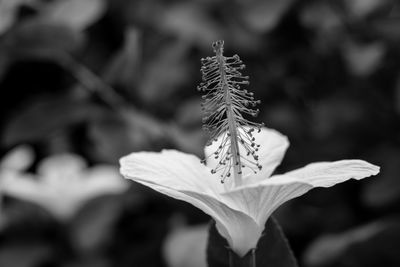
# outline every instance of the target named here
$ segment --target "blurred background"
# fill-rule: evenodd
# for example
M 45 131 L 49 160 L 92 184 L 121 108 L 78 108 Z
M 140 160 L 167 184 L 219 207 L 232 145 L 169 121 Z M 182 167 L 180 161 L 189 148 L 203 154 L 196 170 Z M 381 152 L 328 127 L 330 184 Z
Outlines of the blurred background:
M 381 166 L 380 175 L 357 182 L 350 181 L 328 189 L 317 189 L 284 205 L 275 214 L 289 240 L 301 266 L 316 267 L 389 267 L 400 266 L 400 112 L 400 6 L 395 0 L 172 0 L 0 0 L 0 267 L 60 267 L 205 266 L 203 254 L 209 217 L 190 205 L 169 198 L 121 178 L 118 173 L 118 158 L 134 151 L 174 148 L 201 156 L 207 136 L 201 130 L 200 94 L 195 90 L 200 81 L 200 58 L 212 55 L 211 43 L 219 38 L 225 40 L 225 55 L 239 54 L 247 66 L 244 74 L 250 76 L 250 88 L 262 102 L 258 120 L 288 136 L 291 145 L 277 173 L 303 166 L 309 162 L 359 158 Z

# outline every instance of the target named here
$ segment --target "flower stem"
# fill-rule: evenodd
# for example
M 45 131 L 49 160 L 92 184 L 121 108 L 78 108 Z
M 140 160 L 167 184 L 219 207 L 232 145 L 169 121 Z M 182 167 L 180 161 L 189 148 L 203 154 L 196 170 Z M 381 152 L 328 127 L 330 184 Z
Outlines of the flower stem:
M 87 67 L 82 64 L 76 60 L 68 53 L 60 53 L 58 56 L 59 63 L 74 76 L 79 83 L 87 90 L 92 93 L 95 93 L 104 103 L 108 105 L 115 110 L 119 110 L 119 108 L 125 104 L 124 99 L 119 96 L 111 86 L 106 83 L 97 75 Z
M 230 250 L 229 253 L 229 266 L 232 267 L 256 267 L 256 256 L 255 249 L 251 249 L 247 254 L 242 257 L 238 256 L 236 253 Z

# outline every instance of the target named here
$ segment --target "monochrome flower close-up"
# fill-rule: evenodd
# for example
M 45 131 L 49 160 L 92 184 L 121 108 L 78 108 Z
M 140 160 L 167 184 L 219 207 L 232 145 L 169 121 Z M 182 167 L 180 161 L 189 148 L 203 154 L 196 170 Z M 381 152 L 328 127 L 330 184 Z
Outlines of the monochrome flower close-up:
M 274 130 L 263 127 L 260 131 L 252 134 L 259 145 L 258 154 L 258 164 L 263 167 L 257 172 L 249 168 L 243 168 L 242 181 L 241 186 L 236 186 L 228 176 L 222 184 L 219 177 L 222 170 L 213 171 L 219 163 L 215 156 L 215 146 L 221 143 L 224 133 L 210 145 L 205 147 L 206 165 L 201 164 L 201 160 L 196 156 L 173 150 L 164 150 L 160 152 L 141 152 L 133 153 L 124 157 L 120 161 L 121 167 L 120 171 L 125 177 L 174 198 L 188 202 L 211 216 L 215 220 L 218 231 L 227 241 L 231 249 L 240 256 L 244 255 L 250 250 L 256 247 L 259 239 L 263 233 L 265 224 L 274 210 L 287 201 L 303 194 L 316 187 L 329 187 L 352 178 L 358 180 L 379 173 L 379 167 L 362 160 L 345 160 L 330 162 L 319 162 L 310 164 L 302 168 L 279 175 L 271 175 L 283 158 L 289 143 L 285 136 Z M 243 153 L 243 160 L 251 160 L 250 156 Z
M 400 83 L 400 0 L 317 1 L 273 0 L 232 1 L 188 0 L 113 1 L 109 0 L 0 0 L 0 239 L 0 267 L 156 267 L 400 267 Z

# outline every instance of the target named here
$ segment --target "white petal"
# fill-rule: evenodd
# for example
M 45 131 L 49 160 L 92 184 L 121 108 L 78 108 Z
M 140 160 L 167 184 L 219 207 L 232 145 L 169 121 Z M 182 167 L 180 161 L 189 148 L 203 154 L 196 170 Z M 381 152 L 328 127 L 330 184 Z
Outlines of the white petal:
M 119 172 L 126 177 L 135 181 L 138 179 L 148 182 L 162 185 L 179 190 L 185 190 L 210 194 L 215 194 L 223 189 L 218 179 L 213 177 L 207 167 L 200 163 L 200 159 L 196 156 L 184 153 L 174 150 L 164 150 L 160 152 L 143 152 L 133 153 L 120 159 L 121 168 Z
M 6 177 L 4 184 L 4 191 L 6 195 L 10 196 L 39 205 L 45 209 L 50 213 L 61 220 L 65 220 L 73 216 L 82 203 L 79 199 L 75 197 L 75 191 L 71 193 L 71 189 L 67 186 L 61 187 L 55 187 L 49 186 L 45 183 L 43 183 L 35 177 L 27 174 L 9 173 Z
M 113 166 L 103 165 L 97 165 L 88 169 L 80 175 L 84 178 L 82 178 L 82 183 L 90 192 L 93 197 L 105 194 L 117 194 L 122 192 L 128 189 L 129 185 L 128 181 L 121 176 L 117 168 Z
M 30 175 L 7 170 L 2 172 L 3 179 L 2 184 L 4 192 L 10 196 L 40 205 L 56 217 L 62 220 L 68 219 L 72 216 L 90 199 L 106 194 L 122 193 L 129 186 L 126 180 L 122 178 L 115 167 L 98 165 L 92 168 L 78 172 L 78 168 L 74 168 L 61 173 L 51 172 L 45 172 L 45 174 L 54 176 L 35 177 Z M 63 157 L 56 156 L 49 161 L 56 159 L 57 164 L 50 164 L 49 171 L 59 163 L 64 162 Z M 69 158 L 68 156 L 67 164 L 69 159 L 75 160 L 75 157 Z M 71 164 L 68 166 L 80 166 Z
M 358 180 L 374 175 L 378 174 L 380 170 L 379 167 L 362 160 L 340 160 L 342 161 L 312 163 L 302 168 L 289 172 L 284 175 L 286 175 L 297 178 L 298 180 L 306 182 L 310 184 L 315 187 L 329 187 L 334 185 L 348 180 L 352 178 Z
M 250 172 L 248 173 L 249 181 L 250 182 L 260 181 L 266 179 L 271 176 L 271 175 L 275 169 L 281 162 L 289 145 L 289 141 L 287 137 L 275 130 L 266 128 L 262 128 L 260 133 L 255 132 L 256 143 L 260 145 L 258 153 L 259 158 L 259 162 L 262 167 L 256 174 Z
M 259 226 L 263 229 L 267 220 L 275 209 L 276 209 L 285 202 L 302 195 L 313 188 L 309 183 L 302 182 L 287 176 L 274 176 L 258 184 L 250 185 L 238 188 L 232 191 L 222 194 L 224 202 L 229 203 L 234 206 L 243 211 L 257 222 Z
M 2 190 L 6 195 L 15 197 L 21 199 L 25 200 L 29 200 L 36 197 L 40 195 L 41 189 L 39 184 L 35 176 L 27 174 L 24 174 L 12 171 L 6 171 L 2 173 Z
M 70 177 L 78 175 L 82 170 L 84 170 L 87 165 L 85 160 L 81 157 L 77 155 L 73 154 L 59 154 L 57 155 L 50 156 L 42 160 L 39 164 L 37 172 L 40 177 L 46 180 L 49 179 L 50 183 L 53 179 L 58 180 L 62 177 Z
M 120 160 L 121 166 L 121 172 L 125 177 L 133 180 L 171 197 L 188 202 L 207 213 L 217 221 L 217 228 L 221 235 L 225 237 L 233 250 L 240 255 L 244 255 L 249 250 L 255 247 L 261 234 L 261 230 L 253 219 L 240 211 L 234 209 L 221 202 L 219 193 L 223 188 L 218 180 L 214 179 L 207 168 L 201 164 L 197 157 L 174 150 L 165 150 L 160 153 L 148 152 L 144 152 L 134 153 L 125 157 Z
M 128 181 L 126 180 L 119 174 L 118 169 L 113 166 L 101 165 L 97 165 L 93 167 L 85 170 L 78 175 L 65 177 L 67 180 L 62 181 L 56 186 L 47 186 L 52 193 L 52 196 L 58 193 L 64 199 L 65 205 L 73 206 L 72 210 L 77 210 L 85 204 L 89 200 L 100 196 L 112 194 L 119 194 L 128 189 L 129 185 Z
M 0 169 L 5 169 L 17 171 L 23 171 L 30 167 L 34 160 L 35 156 L 34 152 L 32 148 L 26 145 L 21 145 L 17 147 L 8 152 L 2 159 L 0 163 Z
M 259 227 L 254 220 L 245 214 L 237 210 L 232 209 L 212 196 L 198 192 L 198 193 L 191 191 L 180 191 L 175 188 L 166 187 L 162 185 L 135 179 L 138 182 L 168 196 L 187 202 L 200 209 L 204 212 L 212 217 L 216 221 L 216 225 L 219 232 L 227 241 L 232 250 L 236 252 L 240 256 L 245 255 L 250 249 L 255 248 L 262 232 L 262 228 Z
M 260 133 L 254 130 L 253 135 L 255 138 L 255 143 L 260 145 L 258 153 L 259 159 L 259 163 L 262 167 L 262 170 L 257 170 L 256 174 L 250 169 L 248 167 L 243 169 L 243 178 L 247 184 L 268 178 L 279 164 L 280 164 L 289 145 L 288 138 L 275 130 L 262 127 Z M 221 136 L 210 145 L 205 147 L 205 156 L 207 160 L 207 166 L 214 170 L 220 160 L 214 158 L 213 154 L 218 148 L 221 142 L 222 136 Z M 251 156 L 247 156 L 244 147 L 239 142 L 239 148 L 241 156 L 253 162 L 255 161 Z M 218 179 L 220 179 L 220 172 L 217 172 L 214 176 Z M 244 132 L 241 128 L 240 131 Z

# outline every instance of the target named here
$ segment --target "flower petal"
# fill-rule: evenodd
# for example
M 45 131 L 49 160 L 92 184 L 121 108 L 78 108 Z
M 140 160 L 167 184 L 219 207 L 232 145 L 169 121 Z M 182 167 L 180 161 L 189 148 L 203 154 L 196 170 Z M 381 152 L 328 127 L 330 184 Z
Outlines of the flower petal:
M 314 187 L 329 187 L 339 183 L 343 182 L 352 178 L 358 180 L 374 175 L 378 174 L 381 168 L 362 160 L 340 160 L 342 161 L 313 163 L 301 168 L 284 174 L 293 177 L 300 181 L 306 182 L 310 184 Z
M 0 164 L 0 170 L 3 169 L 18 171 L 23 171 L 29 168 L 32 164 L 34 160 L 35 156 L 35 154 L 33 150 L 30 146 L 24 145 L 20 145 L 10 151 L 1 159 Z
M 5 194 L 16 198 L 34 203 L 44 208 L 59 219 L 64 220 L 71 218 L 88 200 L 106 194 L 110 194 L 120 193 L 128 187 L 128 183 L 119 174 L 117 168 L 112 166 L 98 165 L 94 167 L 86 170 L 82 170 L 78 173 L 77 169 L 60 173 L 51 173 L 55 176 L 34 176 L 27 173 L 22 173 L 9 170 L 3 170 L 1 174 L 3 176 L 1 185 Z M 61 157 L 56 157 L 58 163 L 62 162 Z M 55 166 L 50 164 L 51 168 Z
M 39 164 L 37 173 L 40 178 L 52 183 L 54 179 L 57 184 L 61 178 L 66 178 L 76 176 L 85 169 L 87 165 L 84 159 L 78 155 L 72 154 L 56 154 L 58 155 L 53 155 L 46 158 L 42 160 Z
M 185 190 L 215 195 L 223 189 L 218 179 L 213 178 L 207 167 L 200 163 L 200 159 L 196 156 L 184 153 L 174 150 L 164 150 L 160 152 L 137 152 L 121 158 L 120 162 L 121 166 L 120 171 L 122 175 L 135 181 L 139 179 L 146 182 L 164 185 L 177 190 Z
M 36 177 L 30 174 L 21 173 L 13 171 L 6 171 L 2 173 L 2 190 L 6 195 L 15 197 L 21 199 L 30 201 L 30 200 L 35 198 L 41 194 L 40 185 L 37 180 Z
M 170 197 L 187 202 L 200 209 L 204 212 L 212 217 L 216 221 L 216 225 L 219 232 L 226 239 L 232 250 L 233 250 L 240 256 L 245 255 L 250 249 L 255 248 L 262 233 L 262 228 L 260 228 L 254 220 L 242 212 L 237 210 L 232 209 L 225 204 L 214 198 L 213 196 L 201 193 L 197 193 L 192 191 L 181 191 L 159 184 L 147 182 L 139 179 L 134 180 L 138 182 Z
M 240 255 L 244 255 L 247 251 L 256 246 L 258 240 L 261 235 L 261 230 L 253 219 L 242 212 L 234 209 L 221 202 L 219 192 L 223 190 L 223 186 L 211 175 L 207 167 L 201 164 L 197 157 L 174 150 L 165 150 L 160 153 L 150 152 L 143 152 L 133 153 L 121 159 L 121 172 L 125 177 L 149 187 L 159 192 L 174 198 L 188 202 L 208 214 L 216 220 L 217 224 L 217 228 L 221 235 L 225 237 L 233 250 Z
M 275 209 L 276 209 L 285 202 L 302 195 L 314 187 L 309 184 L 295 179 L 288 176 L 274 176 L 260 183 L 237 188 L 237 189 L 222 194 L 224 202 L 229 203 L 230 206 L 235 206 L 254 219 L 263 230 L 265 223 Z
M 99 196 L 105 194 L 117 194 L 122 192 L 128 189 L 129 185 L 128 181 L 122 178 L 122 177 L 115 166 L 103 165 L 97 165 L 88 169 L 81 174 L 82 178 L 81 187 L 84 186 L 87 192 L 84 194 L 87 198 Z
M 289 141 L 287 137 L 275 130 L 266 128 L 262 128 L 260 133 L 255 132 L 256 143 L 260 145 L 258 153 L 259 159 L 259 164 L 263 167 L 255 174 L 252 172 L 248 172 L 247 176 L 249 179 L 248 183 L 259 181 L 266 179 L 271 176 L 271 175 L 275 169 L 281 162 L 289 145 Z M 246 179 L 246 172 L 244 176 Z
M 254 131 L 253 134 L 256 144 L 260 145 L 258 153 L 259 159 L 259 163 L 262 167 L 262 170 L 257 170 L 256 174 L 249 167 L 243 168 L 243 174 L 242 176 L 246 184 L 249 184 L 269 177 L 275 169 L 281 162 L 289 144 L 288 138 L 275 130 L 263 127 L 260 132 Z M 218 165 L 220 159 L 215 159 L 213 154 L 218 148 L 221 142 L 222 134 L 217 140 L 211 143 L 211 145 L 205 147 L 205 156 L 207 160 L 207 166 L 213 169 Z M 239 148 L 241 156 L 245 158 L 245 161 L 255 162 L 251 155 L 247 156 L 243 145 L 239 143 Z M 220 179 L 221 171 L 220 171 L 213 175 L 218 179 Z M 244 132 L 243 128 L 238 131 Z
M 16 198 L 22 200 L 37 204 L 45 209 L 50 213 L 61 220 L 65 220 L 71 217 L 82 204 L 80 199 L 76 198 L 75 195 L 68 186 L 64 187 L 57 187 L 49 186 L 45 183 L 43 183 L 34 176 L 29 174 L 13 173 L 9 172 L 5 178 L 4 189 L 5 194 Z

